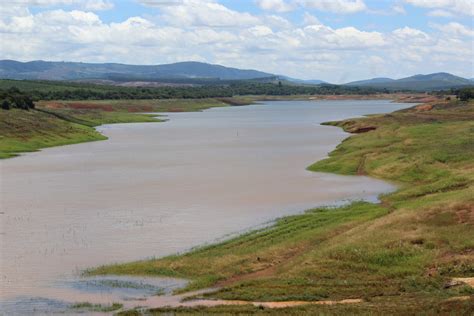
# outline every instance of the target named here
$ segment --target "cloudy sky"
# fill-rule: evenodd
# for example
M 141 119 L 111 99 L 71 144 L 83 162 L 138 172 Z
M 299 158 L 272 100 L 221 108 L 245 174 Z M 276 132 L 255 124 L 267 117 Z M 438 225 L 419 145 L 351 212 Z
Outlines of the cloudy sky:
M 335 83 L 339 83 L 372 77 L 389 77 L 398 78 L 419 73 L 447 72 L 466 77 L 474 77 L 474 0 L 165 0 L 2 0 L 0 6 L 0 59 L 100 62 L 114 62 L 134 64 L 158 64 L 192 60 L 243 68 L 250 68 L 305 79 L 320 79 Z

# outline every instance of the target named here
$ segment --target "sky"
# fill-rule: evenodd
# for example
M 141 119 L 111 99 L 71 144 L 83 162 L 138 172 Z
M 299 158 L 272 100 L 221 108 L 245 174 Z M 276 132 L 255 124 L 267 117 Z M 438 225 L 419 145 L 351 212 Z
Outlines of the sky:
M 468 78 L 474 77 L 474 0 L 128 0 L 0 0 L 0 59 L 96 62 L 111 62 L 133 64 L 160 64 L 184 61 L 200 61 L 232 67 L 257 70 L 304 79 L 318 79 L 333 83 L 340 83 L 375 77 L 399 78 L 421 73 L 446 72 Z

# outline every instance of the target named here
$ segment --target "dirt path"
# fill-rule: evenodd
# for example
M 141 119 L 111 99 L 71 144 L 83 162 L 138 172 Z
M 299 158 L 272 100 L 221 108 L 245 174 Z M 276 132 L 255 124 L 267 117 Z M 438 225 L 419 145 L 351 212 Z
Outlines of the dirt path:
M 148 309 L 157 308 L 170 307 L 174 308 L 181 307 L 196 307 L 201 306 L 210 307 L 222 305 L 251 305 L 259 307 L 274 308 L 279 308 L 292 307 L 304 305 L 324 305 L 347 304 L 356 304 L 364 301 L 361 299 L 346 299 L 337 301 L 335 300 L 313 301 L 284 301 L 264 302 L 237 300 L 199 299 L 195 297 L 214 292 L 221 288 L 210 288 L 177 295 L 152 296 L 144 300 L 134 300 L 125 302 L 123 310 L 135 308 L 137 306 Z
M 453 281 L 462 283 L 467 285 L 471 287 L 474 287 L 474 277 L 457 277 L 459 278 L 454 278 L 452 279 Z

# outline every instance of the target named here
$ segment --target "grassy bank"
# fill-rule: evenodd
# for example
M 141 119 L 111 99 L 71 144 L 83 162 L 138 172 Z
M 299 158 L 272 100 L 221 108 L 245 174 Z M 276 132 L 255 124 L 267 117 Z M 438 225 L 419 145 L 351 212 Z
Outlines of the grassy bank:
M 35 151 L 42 148 L 107 139 L 96 131 L 92 128 L 103 124 L 147 122 L 157 122 L 161 121 L 156 115 L 144 114 L 150 112 L 182 112 L 199 111 L 213 107 L 248 105 L 258 101 L 297 100 L 311 100 L 328 99 L 332 100 L 357 99 L 394 99 L 400 102 L 418 102 L 428 99 L 436 99 L 437 97 L 420 94 L 379 94 L 375 95 L 323 95 L 319 96 L 303 95 L 277 96 L 253 95 L 229 97 L 194 99 L 158 99 L 136 100 L 121 100 L 43 101 L 36 102 L 36 110 L 31 110 L 27 112 L 0 110 L 0 159 L 13 157 L 23 152 Z M 48 90 L 51 84 L 46 82 L 36 82 L 34 87 Z M 22 83 L 29 87 L 30 83 L 13 81 L 23 88 Z M 10 82 L 3 80 L 3 84 Z
M 13 109 L 8 111 L 0 110 L 0 158 L 6 158 L 13 157 L 22 152 L 28 152 L 35 151 L 41 148 L 106 139 L 107 138 L 95 131 L 92 127 L 60 119 L 52 115 L 35 110 L 26 111 L 24 110 Z
M 155 116 L 143 113 L 150 112 L 181 112 L 198 111 L 212 107 L 247 104 L 246 100 L 232 99 L 203 99 L 195 100 L 191 99 L 169 100 L 112 100 L 90 101 L 40 101 L 36 103 L 36 109 L 27 111 L 15 109 L 9 110 L 0 110 L 0 159 L 13 157 L 23 152 L 37 151 L 42 148 L 107 139 L 93 128 L 102 124 L 148 122 L 158 122 L 163 121 Z
M 474 310 L 474 290 L 466 285 L 447 286 L 452 277 L 474 277 L 474 102 L 452 102 L 423 105 L 389 114 L 330 123 L 357 134 L 343 141 L 327 159 L 310 166 L 309 170 L 347 174 L 365 174 L 399 183 L 399 190 L 383 197 L 380 204 L 357 203 L 336 209 L 315 209 L 299 215 L 282 218 L 272 227 L 254 232 L 214 245 L 208 246 L 183 254 L 158 259 L 101 267 L 87 273 L 94 274 L 162 275 L 188 278 L 192 280 L 187 290 L 217 285 L 222 289 L 209 295 L 216 298 L 254 301 L 331 300 L 362 298 L 364 302 L 356 305 L 310 306 L 279 310 L 280 313 L 297 315 L 318 313 L 339 314 L 395 313 L 424 314 L 443 313 L 468 314 Z M 198 313 L 235 314 L 276 312 L 249 306 L 225 306 L 205 309 L 174 309 L 177 314 Z M 166 312 L 170 309 L 157 309 L 156 313 Z

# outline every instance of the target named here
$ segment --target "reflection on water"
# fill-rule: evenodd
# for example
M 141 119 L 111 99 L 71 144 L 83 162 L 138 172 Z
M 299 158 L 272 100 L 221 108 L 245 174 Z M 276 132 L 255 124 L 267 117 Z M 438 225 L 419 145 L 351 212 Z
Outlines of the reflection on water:
M 106 293 L 126 300 L 129 299 L 140 299 L 148 296 L 170 294 L 176 289 L 184 287 L 188 282 L 185 280 L 170 278 L 154 278 L 123 276 L 113 276 L 99 276 L 74 278 L 70 280 L 58 282 L 57 287 L 68 290 L 71 289 L 89 293 Z
M 95 276 L 93 277 L 78 277 L 59 281 L 51 287 L 44 289 L 40 297 L 34 297 L 20 296 L 2 302 L 2 307 L 0 311 L 6 315 L 14 315 L 67 313 L 68 315 L 72 313 L 83 314 L 92 312 L 87 307 L 81 308 L 74 308 L 74 303 L 88 303 L 96 305 L 109 306 L 115 303 L 120 303 L 128 308 L 145 305 L 149 297 L 154 297 L 159 296 L 165 298 L 174 298 L 177 304 L 180 298 L 172 295 L 173 291 L 183 287 L 187 284 L 186 280 L 162 277 L 160 278 L 153 278 L 126 276 Z M 104 313 L 98 311 L 94 314 L 100 315 Z
M 65 286 L 67 280 L 77 277 L 80 271 L 89 267 L 175 253 L 231 233 L 259 225 L 280 216 L 297 212 L 318 205 L 329 204 L 342 200 L 365 199 L 374 200 L 378 194 L 393 189 L 388 183 L 364 177 L 350 177 L 308 172 L 305 167 L 323 157 L 348 135 L 338 128 L 318 125 L 323 121 L 334 120 L 371 113 L 389 112 L 408 105 L 378 101 L 297 101 L 271 102 L 245 107 L 216 108 L 200 113 L 169 113 L 170 121 L 163 123 L 123 124 L 103 126 L 99 128 L 110 140 L 52 148 L 0 162 L 1 180 L 0 184 L 1 302 L 2 308 L 22 298 L 40 297 L 52 300 L 59 298 L 71 301 L 96 295 L 115 296 L 112 284 L 105 282 L 85 285 L 77 281 L 74 286 Z

